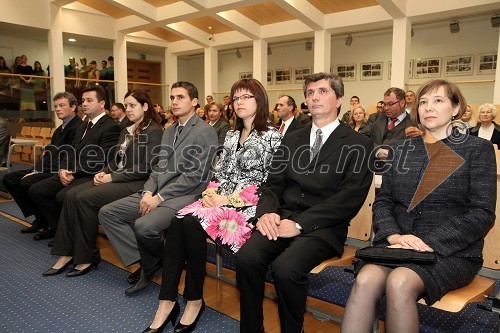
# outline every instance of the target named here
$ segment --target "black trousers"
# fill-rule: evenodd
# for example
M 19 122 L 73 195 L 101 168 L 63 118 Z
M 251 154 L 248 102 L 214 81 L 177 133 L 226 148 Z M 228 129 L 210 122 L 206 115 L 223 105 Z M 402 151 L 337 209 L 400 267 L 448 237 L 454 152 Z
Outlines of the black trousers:
M 67 191 L 62 208 L 57 229 L 54 245 L 51 252 L 53 255 L 66 256 L 73 256 L 74 264 L 95 263 L 100 261 L 100 254 L 96 242 L 98 234 L 98 213 L 100 208 L 109 203 L 122 198 L 136 192 L 143 187 L 146 180 L 131 181 L 124 183 L 108 183 L 95 186 L 92 179 L 82 184 L 73 187 Z
M 21 170 L 8 173 L 3 177 L 3 183 L 6 188 L 20 208 L 26 218 L 32 215 L 36 216 L 37 224 L 42 227 L 47 224 L 42 214 L 28 193 L 30 187 L 35 184 L 52 176 L 52 173 L 39 173 L 23 178 L 25 175 L 33 171 L 31 168 L 26 170 Z
M 70 189 L 78 185 L 91 180 L 93 176 L 89 176 L 77 178 L 68 186 L 64 186 L 60 181 L 59 176 L 56 174 L 31 186 L 28 191 L 30 197 L 44 217 L 49 227 L 57 227 L 65 195 Z
M 305 312 L 309 281 L 308 277 L 309 271 L 323 261 L 336 255 L 336 251 L 323 239 L 313 236 L 302 235 L 292 238 L 279 238 L 275 241 L 271 241 L 256 230 L 250 238 L 237 253 L 237 260 L 236 273 L 237 283 L 240 293 L 240 332 L 259 332 L 263 324 L 263 309 L 262 305 L 264 294 L 266 274 L 270 266 L 278 301 L 278 307 L 280 320 L 281 332 L 292 333 L 301 332 L 303 325 L 303 317 Z
M 191 216 L 187 216 L 182 219 L 173 218 L 169 227 L 166 232 L 162 272 L 162 283 L 159 298 L 161 300 L 169 300 L 174 301 L 177 297 L 178 291 L 178 287 L 185 262 L 186 264 L 185 288 L 183 294 L 184 300 L 198 300 L 203 298 L 203 288 L 206 271 L 207 241 L 206 243 L 207 234 L 196 219 Z

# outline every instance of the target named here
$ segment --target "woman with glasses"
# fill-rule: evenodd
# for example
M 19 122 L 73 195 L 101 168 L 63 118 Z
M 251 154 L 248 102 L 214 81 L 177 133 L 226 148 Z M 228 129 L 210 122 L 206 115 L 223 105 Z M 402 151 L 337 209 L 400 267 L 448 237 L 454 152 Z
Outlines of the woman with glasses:
M 470 134 L 490 141 L 494 144 L 496 144 L 498 149 L 500 149 L 500 126 L 496 124 L 493 120 L 496 116 L 497 110 L 494 104 L 489 103 L 485 103 L 478 108 L 478 119 L 479 123 L 475 127 L 470 130 Z
M 495 154 L 491 143 L 466 134 L 461 134 L 454 125 L 454 120 L 460 118 L 466 107 L 465 100 L 460 91 L 453 83 L 443 80 L 434 80 L 423 84 L 417 92 L 416 102 L 411 117 L 425 130 L 423 135 L 395 143 L 388 158 L 393 162 L 383 175 L 382 186 L 373 205 L 373 219 L 375 234 L 373 241 L 374 247 L 406 249 L 421 252 L 435 252 L 436 263 L 423 264 L 408 262 L 404 263 L 380 264 L 360 262 L 356 268 L 356 279 L 345 309 L 341 333 L 356 333 L 371 332 L 379 300 L 385 295 L 386 309 L 385 332 L 390 332 L 419 333 L 418 299 L 424 298 L 428 305 L 432 305 L 449 291 L 463 287 L 470 283 L 483 265 L 482 252 L 485 236 L 495 220 L 496 188 L 496 171 Z
M 160 301 L 153 323 L 142 332 L 162 332 L 170 321 L 174 325 L 181 309 L 177 302 L 178 286 L 183 268 L 186 262 L 185 288 L 183 296 L 187 303 L 186 308 L 179 322 L 175 327 L 174 332 L 192 332 L 204 310 L 203 291 L 207 251 L 206 237 L 209 237 L 235 254 L 254 229 L 247 221 L 254 216 L 258 200 L 257 189 L 267 178 L 272 156 L 281 141 L 281 135 L 277 129 L 268 126 L 268 98 L 264 88 L 260 82 L 254 79 L 241 79 L 232 86 L 230 96 L 236 115 L 234 129 L 227 132 L 223 150 L 215 169 L 214 181 L 209 184 L 201 199 L 180 210 L 172 221 L 166 235 L 163 262 L 162 283 L 159 297 Z

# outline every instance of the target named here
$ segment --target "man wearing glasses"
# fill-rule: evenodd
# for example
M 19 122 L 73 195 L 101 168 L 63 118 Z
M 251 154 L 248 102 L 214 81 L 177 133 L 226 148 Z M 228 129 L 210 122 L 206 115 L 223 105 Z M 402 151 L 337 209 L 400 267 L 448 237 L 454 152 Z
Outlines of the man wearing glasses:
M 405 98 L 405 91 L 399 88 L 391 87 L 384 94 L 384 116 L 380 116 L 376 118 L 372 125 L 370 138 L 372 139 L 376 146 L 385 145 L 389 145 L 399 140 L 405 139 L 408 137 L 417 136 L 421 134 L 417 127 L 417 125 L 412 122 L 409 115 L 405 110 L 406 103 Z M 376 153 L 376 158 L 383 160 L 387 158 L 389 151 L 388 149 L 381 148 Z
M 371 114 L 370 115 L 368 119 L 368 123 L 371 124 L 378 118 L 378 116 L 384 115 L 384 109 L 385 105 L 384 101 L 379 101 L 376 106 L 376 112 Z

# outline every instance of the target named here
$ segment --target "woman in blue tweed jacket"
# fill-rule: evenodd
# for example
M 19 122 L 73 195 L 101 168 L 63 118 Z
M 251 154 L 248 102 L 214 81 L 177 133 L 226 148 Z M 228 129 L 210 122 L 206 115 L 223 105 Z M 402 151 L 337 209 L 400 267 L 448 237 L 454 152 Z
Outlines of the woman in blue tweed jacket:
M 449 291 L 468 285 L 483 265 L 482 252 L 485 235 L 495 220 L 496 188 L 496 160 L 492 144 L 486 140 L 462 134 L 452 126 L 452 119 L 460 119 L 467 105 L 459 89 L 452 83 L 442 80 L 433 80 L 422 85 L 417 94 L 417 105 L 411 116 L 422 125 L 423 136 L 397 142 L 393 145 L 388 160 L 393 162 L 384 175 L 382 186 L 373 207 L 373 214 L 375 231 L 374 246 L 400 248 L 436 252 L 438 262 L 430 265 L 402 264 L 397 267 L 362 263 L 346 307 L 342 328 L 342 332 L 371 332 L 377 302 L 382 296 L 386 296 L 386 332 L 419 332 L 417 301 L 423 297 L 429 305 L 434 303 Z

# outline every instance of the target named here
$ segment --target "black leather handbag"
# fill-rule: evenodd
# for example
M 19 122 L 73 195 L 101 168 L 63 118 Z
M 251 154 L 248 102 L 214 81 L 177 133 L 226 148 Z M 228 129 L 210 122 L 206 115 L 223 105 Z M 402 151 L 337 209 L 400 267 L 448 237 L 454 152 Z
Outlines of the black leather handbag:
M 355 257 L 361 260 L 371 263 L 383 265 L 396 265 L 404 263 L 412 263 L 426 265 L 435 264 L 437 260 L 435 252 L 422 252 L 409 249 L 392 248 L 382 247 L 366 247 L 356 251 Z

